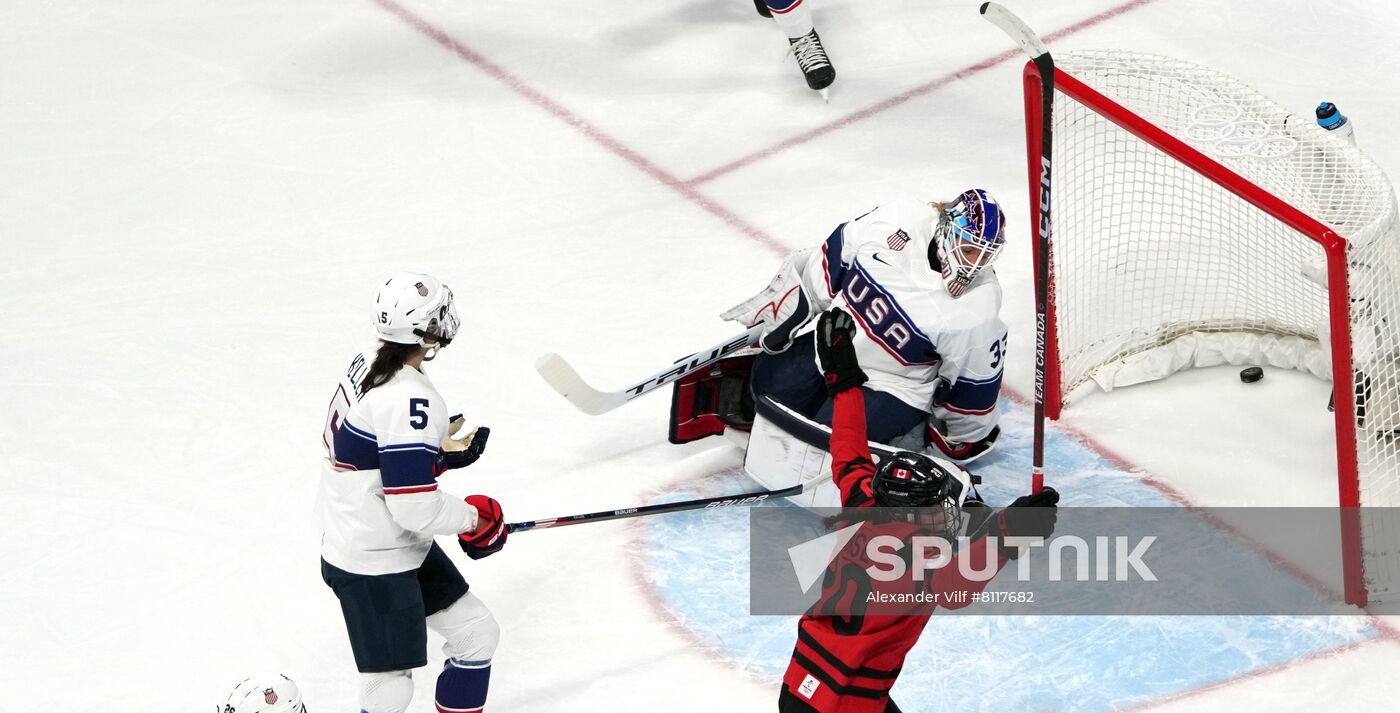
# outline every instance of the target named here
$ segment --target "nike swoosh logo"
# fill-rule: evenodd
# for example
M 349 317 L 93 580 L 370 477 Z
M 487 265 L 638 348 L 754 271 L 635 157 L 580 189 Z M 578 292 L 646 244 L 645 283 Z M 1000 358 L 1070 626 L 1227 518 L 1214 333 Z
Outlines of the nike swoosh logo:
M 885 261 L 879 257 L 879 253 L 877 252 L 872 254 L 872 259 L 877 261 L 888 266 L 892 266 L 891 264 Z

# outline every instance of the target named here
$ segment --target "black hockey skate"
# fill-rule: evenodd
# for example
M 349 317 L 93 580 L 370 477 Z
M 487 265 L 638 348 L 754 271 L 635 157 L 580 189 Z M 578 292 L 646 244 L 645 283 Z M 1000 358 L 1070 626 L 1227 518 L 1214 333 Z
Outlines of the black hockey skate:
M 821 94 L 824 100 L 828 97 L 829 88 L 835 78 L 835 71 L 815 29 L 800 38 L 789 38 L 790 46 L 809 87 Z

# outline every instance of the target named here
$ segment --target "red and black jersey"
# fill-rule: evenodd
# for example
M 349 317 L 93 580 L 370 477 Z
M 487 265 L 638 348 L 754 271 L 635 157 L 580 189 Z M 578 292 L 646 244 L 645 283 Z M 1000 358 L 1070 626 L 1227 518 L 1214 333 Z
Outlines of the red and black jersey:
M 827 571 L 820 600 L 799 621 L 798 641 L 784 679 L 783 709 L 807 707 L 820 713 L 884 713 L 893 686 L 909 650 L 913 647 L 936 606 L 958 608 L 966 604 L 948 604 L 946 594 L 936 604 L 926 603 L 880 609 L 894 614 L 864 615 L 866 597 L 874 588 L 865 569 L 870 563 L 864 554 L 868 539 L 860 529 L 834 559 Z M 866 437 L 864 399 L 860 389 L 848 389 L 835 396 L 830 446 L 833 474 L 845 507 L 872 507 L 876 504 L 871 484 L 875 469 Z M 926 580 L 902 582 L 895 586 L 944 594 L 953 590 L 981 591 L 988 582 L 966 579 L 955 563 L 934 570 Z M 926 527 L 913 523 L 893 526 L 881 524 L 879 535 L 895 535 L 906 541 L 915 534 L 928 534 Z M 986 547 L 970 546 L 955 556 L 971 558 L 969 571 L 983 571 L 990 564 Z M 1008 560 L 998 553 L 995 565 L 998 571 Z M 878 588 L 887 594 L 895 589 L 883 582 Z

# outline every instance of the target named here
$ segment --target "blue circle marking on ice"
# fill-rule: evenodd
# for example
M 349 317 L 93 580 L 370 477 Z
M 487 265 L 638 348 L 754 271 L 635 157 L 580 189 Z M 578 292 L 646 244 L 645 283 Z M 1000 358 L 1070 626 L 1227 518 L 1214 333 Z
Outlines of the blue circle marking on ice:
M 1192 690 L 1379 635 L 1363 616 L 1000 616 L 934 616 L 907 660 L 892 696 L 907 710 L 964 713 L 971 694 L 981 709 L 1102 712 Z M 648 566 L 643 573 L 662 601 L 685 627 L 735 662 L 745 672 L 773 680 L 774 696 L 796 639 L 796 617 L 748 615 L 748 514 L 741 508 L 723 508 L 650 518 L 639 528 L 640 546 Z M 1077 442 L 1051 430 L 1046 441 L 1046 464 L 1067 506 L 1171 506 L 1175 503 L 1134 475 Z M 1003 441 L 997 451 L 976 463 L 985 484 L 979 488 L 989 503 L 1002 506 L 1024 490 L 1029 472 L 1029 416 L 1027 408 L 1003 401 Z M 707 482 L 707 492 L 741 492 L 754 486 L 737 466 L 733 472 Z M 678 499 L 703 493 L 676 493 Z

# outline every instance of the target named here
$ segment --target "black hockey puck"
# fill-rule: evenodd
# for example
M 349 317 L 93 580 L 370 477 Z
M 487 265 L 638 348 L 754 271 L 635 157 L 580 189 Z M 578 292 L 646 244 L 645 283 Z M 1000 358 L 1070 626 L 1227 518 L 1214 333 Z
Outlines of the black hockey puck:
M 1245 383 L 1251 383 L 1256 382 L 1263 378 L 1263 370 L 1259 367 L 1249 367 L 1242 370 L 1239 375 L 1241 381 Z

